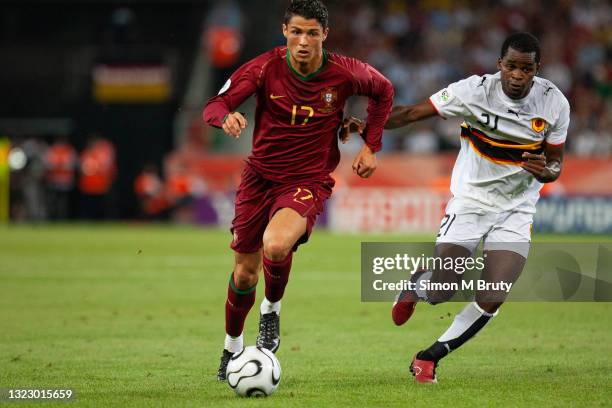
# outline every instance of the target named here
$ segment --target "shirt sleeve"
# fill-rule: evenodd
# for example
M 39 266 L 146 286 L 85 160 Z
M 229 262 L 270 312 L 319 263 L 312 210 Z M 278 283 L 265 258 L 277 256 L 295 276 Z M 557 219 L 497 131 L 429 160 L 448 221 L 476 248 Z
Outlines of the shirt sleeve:
M 546 136 L 546 143 L 553 145 L 560 145 L 565 143 L 568 129 L 570 121 L 570 109 L 569 102 L 563 96 L 563 98 L 559 114 L 559 116 L 556 121 L 551 127 L 549 132 Z
M 203 119 L 209 125 L 220 129 L 227 114 L 234 111 L 248 98 L 255 93 L 260 85 L 260 81 L 265 63 L 269 58 L 266 53 L 246 63 L 233 73 L 223 86 L 217 95 L 208 100 L 204 108 L 203 115 Z
M 355 59 L 351 59 L 352 67 L 350 67 L 355 79 L 355 94 L 369 97 L 367 112 L 367 124 L 362 136 L 367 146 L 374 152 L 380 151 L 382 147 L 382 137 L 384 126 L 387 121 L 390 114 L 393 102 L 394 91 L 391 82 L 373 67 Z
M 467 116 L 469 113 L 465 103 L 468 99 L 473 88 L 472 83 L 480 77 L 473 76 L 472 77 L 458 81 L 449 85 L 445 88 L 432 95 L 429 99 L 439 115 L 446 119 L 446 118 Z

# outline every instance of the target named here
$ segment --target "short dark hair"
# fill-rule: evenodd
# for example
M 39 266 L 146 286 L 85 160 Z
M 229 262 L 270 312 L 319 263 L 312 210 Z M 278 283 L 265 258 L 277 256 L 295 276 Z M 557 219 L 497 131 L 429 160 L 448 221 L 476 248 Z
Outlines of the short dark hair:
M 316 19 L 324 29 L 328 27 L 328 11 L 326 6 L 319 0 L 293 0 L 286 10 L 283 23 L 288 24 L 291 18 L 296 15 L 300 16 L 306 19 Z
M 521 32 L 515 33 L 507 37 L 503 43 L 501 51 L 501 59 L 507 54 L 509 48 L 512 48 L 520 52 L 530 53 L 535 52 L 535 62 L 538 63 L 540 62 L 540 49 L 539 40 L 533 35 L 529 33 L 525 32 Z

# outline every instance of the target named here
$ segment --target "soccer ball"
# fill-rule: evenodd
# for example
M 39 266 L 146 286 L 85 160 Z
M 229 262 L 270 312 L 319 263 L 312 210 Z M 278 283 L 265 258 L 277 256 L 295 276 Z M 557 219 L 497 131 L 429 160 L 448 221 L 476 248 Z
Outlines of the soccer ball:
M 239 396 L 255 397 L 268 396 L 274 393 L 277 388 L 280 381 L 281 373 L 281 368 L 278 360 L 272 352 L 264 348 L 253 346 L 248 346 L 240 352 L 233 355 L 230 360 L 227 367 L 227 381 L 229 385 Z

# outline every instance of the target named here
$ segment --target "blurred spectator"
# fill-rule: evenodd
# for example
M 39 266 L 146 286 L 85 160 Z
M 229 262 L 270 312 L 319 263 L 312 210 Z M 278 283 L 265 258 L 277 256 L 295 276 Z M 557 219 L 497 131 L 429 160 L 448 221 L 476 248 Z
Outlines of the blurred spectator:
M 116 173 L 115 149 L 113 144 L 108 140 L 97 137 L 92 137 L 89 140 L 85 149 L 81 152 L 80 161 L 79 189 L 81 193 L 81 201 L 80 214 L 82 218 L 89 219 L 105 219 L 112 215 L 113 206 L 112 199 L 112 188 Z
M 44 157 L 44 161 L 46 173 L 46 186 L 48 211 L 50 220 L 66 220 L 70 215 L 69 206 L 71 193 L 75 185 L 76 170 L 78 166 L 78 157 L 76 151 L 69 143 L 65 136 L 60 136 L 56 140 L 48 149 Z
M 403 150 L 411 152 L 415 154 L 429 154 L 436 153 L 439 149 L 439 141 L 436 137 L 436 135 L 429 124 L 420 123 L 412 127 L 412 135 L 404 138 L 403 146 Z
M 242 49 L 242 37 L 241 33 L 243 21 L 242 13 L 240 8 L 236 2 L 232 0 L 221 0 L 214 5 L 207 18 L 205 24 L 205 42 L 208 54 L 213 70 L 213 86 L 216 91 L 220 90 L 233 71 L 233 69 L 238 62 Z
M 157 219 L 162 218 L 165 212 L 168 208 L 168 201 L 165 194 L 163 182 L 159 175 L 157 167 L 152 164 L 147 164 L 135 180 L 134 189 L 140 203 L 141 215 L 142 219 Z
M 45 142 L 37 138 L 32 137 L 25 140 L 21 145 L 26 157 L 26 164 L 23 172 L 22 185 L 26 219 L 34 221 L 42 221 L 46 219 L 47 213 L 44 182 L 45 178 L 45 168 L 44 159 L 47 146 Z
M 172 209 L 172 219 L 179 222 L 193 222 L 195 213 L 193 206 L 195 200 L 204 196 L 207 192 L 207 188 L 206 184 L 201 177 L 189 169 L 183 163 L 174 163 L 168 170 L 166 186 L 166 197 Z
M 345 1 L 329 3 L 330 15 L 342 15 L 347 21 L 336 21 L 332 26 L 326 47 L 334 51 L 338 51 L 364 59 L 380 69 L 394 84 L 397 103 L 408 104 L 422 100 L 450 83 L 473 74 L 494 73 L 502 42 L 505 36 L 514 31 L 530 31 L 540 39 L 542 50 L 542 69 L 539 75 L 554 82 L 569 99 L 572 109 L 572 127 L 568 136 L 568 151 L 586 155 L 612 155 L 612 142 L 608 124 L 612 113 L 612 55 L 611 48 L 612 4 L 607 0 L 544 2 L 533 2 L 525 0 L 506 0 L 499 2 L 429 0 L 414 2 L 384 0 L 376 2 Z M 421 152 L 425 146 L 421 142 L 404 141 L 405 136 L 417 132 L 423 135 L 423 129 L 413 127 L 397 132 L 386 132 L 384 149 L 405 149 L 409 152 Z M 448 138 L 447 128 L 431 124 L 431 131 L 444 140 L 433 144 L 448 149 L 456 144 Z M 360 103 L 351 102 L 347 112 L 364 115 Z M 456 127 L 454 137 L 458 139 Z

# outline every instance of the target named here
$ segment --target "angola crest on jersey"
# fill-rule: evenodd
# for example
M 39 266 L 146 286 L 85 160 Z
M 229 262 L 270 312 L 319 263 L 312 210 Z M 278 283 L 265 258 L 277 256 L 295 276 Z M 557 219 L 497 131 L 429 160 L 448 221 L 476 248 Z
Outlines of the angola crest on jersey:
M 565 142 L 569 121 L 570 108 L 567 100 L 554 84 L 542 78 L 534 77 L 533 85 L 528 95 L 520 100 L 511 99 L 502 91 L 500 73 L 492 75 L 474 76 L 451 84 L 430 97 L 430 101 L 443 118 L 461 117 L 465 120 L 461 127 L 461 148 L 454 167 L 451 182 L 451 190 L 456 200 L 452 200 L 447 211 L 457 213 L 490 211 L 499 212 L 514 210 L 533 213 L 542 185 L 532 175 L 521 168 L 523 152 L 542 153 L 546 144 L 560 145 Z

